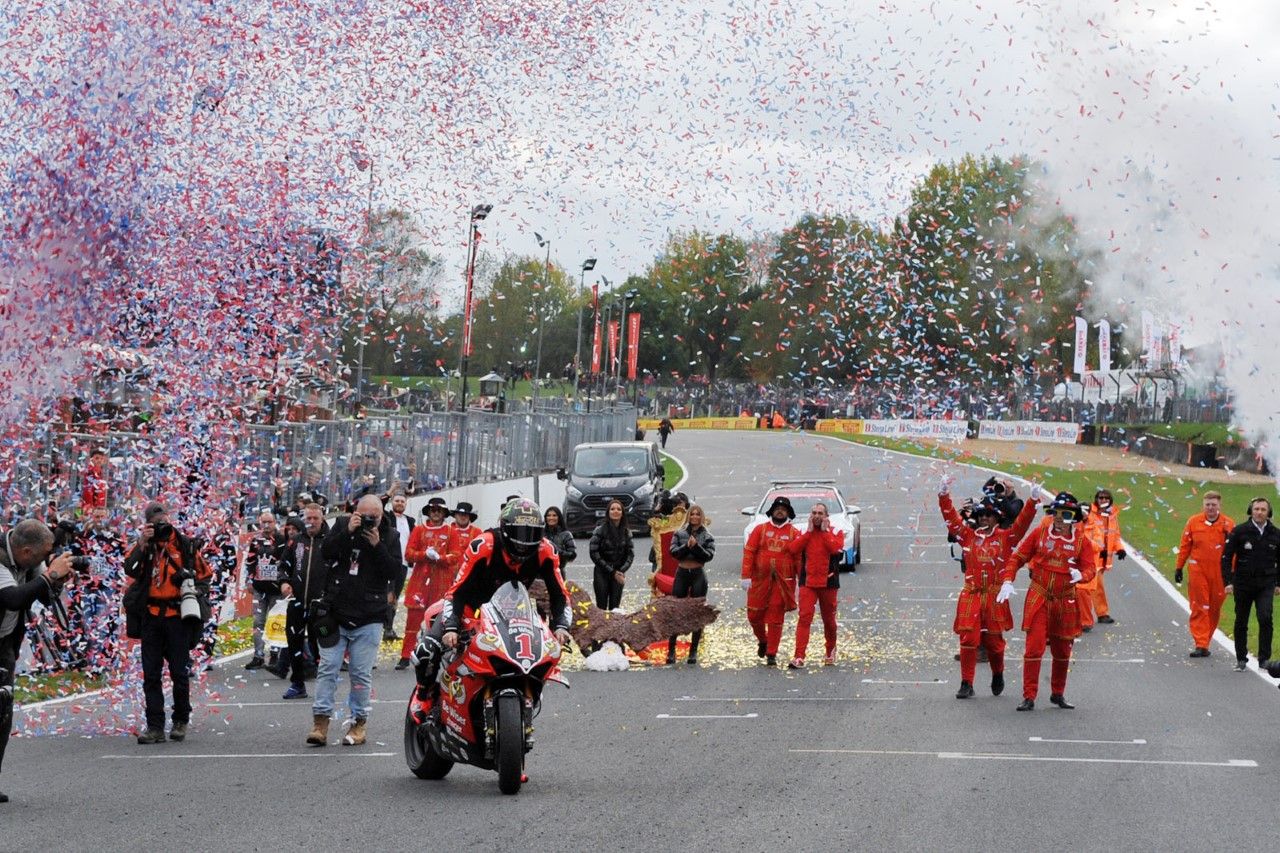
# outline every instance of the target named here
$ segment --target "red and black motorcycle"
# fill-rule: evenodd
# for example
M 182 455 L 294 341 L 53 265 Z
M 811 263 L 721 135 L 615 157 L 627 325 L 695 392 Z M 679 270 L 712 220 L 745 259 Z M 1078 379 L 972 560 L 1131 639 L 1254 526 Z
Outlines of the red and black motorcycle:
M 414 687 L 405 718 L 405 758 L 412 772 L 421 779 L 443 779 L 457 762 L 497 770 L 502 794 L 517 794 L 524 779 L 524 756 L 532 747 L 533 719 L 540 710 L 541 694 L 546 681 L 569 685 L 558 670 L 562 647 L 538 613 L 534 602 L 523 585 L 516 581 L 503 585 L 466 625 L 457 647 L 445 654 L 436 683 L 429 688 Z

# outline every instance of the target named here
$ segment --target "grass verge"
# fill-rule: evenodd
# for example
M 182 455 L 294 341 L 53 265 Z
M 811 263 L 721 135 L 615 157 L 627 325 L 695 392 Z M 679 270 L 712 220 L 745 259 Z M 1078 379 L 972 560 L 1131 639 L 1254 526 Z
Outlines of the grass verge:
M 1264 488 L 1253 484 L 1238 485 L 1200 481 L 1191 476 L 1149 476 L 1128 472 L 1076 469 L 994 460 L 957 448 L 922 444 L 906 440 L 836 434 L 837 438 L 859 444 L 901 451 L 919 456 L 977 465 L 1015 475 L 1028 480 L 1043 482 L 1050 491 L 1070 491 L 1083 502 L 1091 500 L 1096 489 L 1105 487 L 1111 490 L 1121 511 L 1121 532 L 1127 543 L 1147 559 L 1172 582 L 1177 553 L 1186 519 L 1201 510 L 1204 491 L 1219 491 L 1223 497 L 1223 510 L 1236 524 L 1244 520 L 1248 503 L 1253 497 L 1268 497 L 1275 503 L 1280 502 L 1280 495 L 1274 486 Z M 1229 596 L 1223 607 L 1220 628 L 1228 635 L 1232 634 L 1235 615 L 1233 601 Z M 1251 613 L 1249 634 L 1250 648 L 1256 652 L 1257 624 Z
M 672 457 L 664 453 L 660 452 L 661 461 L 664 467 L 664 488 L 670 489 L 685 476 L 684 470 L 678 462 Z

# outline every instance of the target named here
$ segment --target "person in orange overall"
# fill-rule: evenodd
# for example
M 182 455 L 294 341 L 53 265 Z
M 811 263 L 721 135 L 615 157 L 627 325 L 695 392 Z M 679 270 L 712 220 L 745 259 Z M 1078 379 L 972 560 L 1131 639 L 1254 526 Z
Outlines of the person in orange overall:
M 455 526 L 446 522 L 447 505 L 443 498 L 432 497 L 423 509 L 427 522 L 415 526 L 409 538 L 405 551 L 405 558 L 414 565 L 405 593 L 407 618 L 400 659 L 396 666 L 397 671 L 407 669 L 427 610 L 447 593 L 453 582 L 461 548 Z
M 1233 520 L 1221 513 L 1221 494 L 1211 490 L 1203 495 L 1203 511 L 1191 517 L 1184 528 L 1177 557 L 1174 578 L 1178 585 L 1182 585 L 1185 567 L 1189 570 L 1188 593 L 1190 606 L 1189 629 L 1195 645 L 1188 657 L 1195 658 L 1208 657 L 1211 638 L 1218 626 L 1221 608 L 1226 597 L 1220 568 L 1222 552 L 1227 539 L 1234 526 Z
M 788 668 L 799 669 L 804 667 L 806 654 L 815 606 L 820 608 L 824 629 L 825 651 L 824 665 L 834 665 L 838 628 L 836 618 L 839 587 L 839 563 L 833 564 L 833 557 L 839 555 L 843 559 L 844 536 L 840 531 L 832 529 L 826 504 L 816 502 L 811 509 L 807 530 L 788 544 L 787 551 L 800 562 L 797 567 L 799 583 L 798 605 L 799 610 L 795 641 L 795 652 Z
M 970 527 L 954 506 L 949 491 L 949 481 L 944 480 L 939 492 L 939 506 L 949 532 L 962 547 L 965 581 L 958 600 L 953 629 L 960 641 L 961 684 L 955 698 L 966 699 L 974 696 L 973 684 L 980 645 L 986 649 L 992 675 L 991 690 L 993 695 L 1000 696 L 1004 688 L 1004 655 L 1006 644 L 1002 632 L 1013 629 L 1013 618 L 1007 601 L 995 602 L 999 582 L 1010 553 L 1031 526 L 1038 504 L 1036 497 L 1038 490 L 1033 488 L 1031 499 L 1025 502 L 1013 524 L 1007 528 L 999 527 L 1000 507 L 988 496 L 973 505 L 971 516 L 974 524 Z
M 1023 701 L 1016 710 L 1029 711 L 1034 709 L 1042 660 L 1047 640 L 1052 656 L 1050 701 L 1062 709 L 1074 708 L 1064 696 L 1073 641 L 1080 633 L 1080 612 L 1075 593 L 1076 583 L 1090 580 L 1097 571 L 1097 554 L 1092 543 L 1080 528 L 1083 508 L 1072 494 L 1061 491 L 1047 508 L 1054 518 L 1050 525 L 1037 527 L 1008 558 L 996 602 L 1004 604 L 1015 592 L 1013 581 L 1020 566 L 1029 564 L 1031 584 L 1024 610 L 1022 628 L 1026 633 L 1023 679 Z
M 1077 600 L 1081 610 L 1081 624 L 1083 632 L 1090 630 L 1095 622 L 1102 624 L 1113 624 L 1114 620 L 1109 613 L 1109 606 L 1104 583 L 1104 575 L 1111 568 L 1113 560 L 1124 560 L 1128 556 L 1122 544 L 1119 523 L 1119 509 L 1114 506 L 1112 494 L 1109 490 L 1099 489 L 1096 493 L 1082 526 L 1085 534 L 1093 544 L 1098 556 L 1097 573 L 1091 582 L 1077 584 Z
M 768 509 L 769 521 L 759 525 L 752 530 L 744 547 L 741 573 L 743 589 L 747 590 L 747 617 L 758 642 L 757 655 L 765 659 L 768 665 L 775 666 L 785 613 L 796 609 L 795 560 L 786 547 L 802 534 L 791 522 L 796 516 L 790 500 L 784 496 L 777 496 Z

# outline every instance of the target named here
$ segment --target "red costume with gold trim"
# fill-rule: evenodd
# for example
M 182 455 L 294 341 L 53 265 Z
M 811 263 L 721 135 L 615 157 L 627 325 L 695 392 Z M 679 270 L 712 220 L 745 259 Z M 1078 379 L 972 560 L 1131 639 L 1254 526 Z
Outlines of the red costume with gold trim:
M 771 520 L 754 527 L 744 547 L 741 577 L 752 581 L 747 596 L 747 612 L 748 620 L 758 641 L 765 644 L 767 655 L 776 656 L 781 637 L 784 614 L 797 608 L 795 569 L 796 558 L 788 551 L 788 544 L 801 536 L 801 531 L 789 522 L 778 525 Z
M 406 559 L 414 565 L 405 590 L 405 602 L 407 610 L 406 628 L 403 639 L 401 657 L 409 657 L 415 646 L 427 609 L 447 593 L 456 575 L 461 549 L 457 539 L 456 526 L 446 522 L 433 526 L 424 521 L 416 525 L 410 535 L 405 552 Z M 433 548 L 439 555 L 439 560 L 428 559 L 427 551 Z

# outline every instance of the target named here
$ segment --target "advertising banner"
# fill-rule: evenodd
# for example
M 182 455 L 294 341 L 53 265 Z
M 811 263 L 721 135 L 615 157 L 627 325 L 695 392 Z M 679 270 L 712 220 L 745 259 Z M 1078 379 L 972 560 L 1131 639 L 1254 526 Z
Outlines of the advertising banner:
M 614 366 L 617 362 L 618 352 L 618 343 L 619 321 L 615 320 L 610 320 L 608 324 L 608 372 L 612 373 Z
M 641 316 L 638 312 L 628 316 L 627 343 L 627 380 L 633 380 L 637 379 L 638 355 L 640 334 Z
M 1027 421 L 989 421 L 985 420 L 980 422 L 978 438 L 1001 441 L 1022 441 L 1067 444 L 1078 443 L 1080 435 L 1080 426 L 1074 423 Z
M 1099 335 L 1099 372 L 1104 374 L 1111 370 L 1111 327 L 1109 321 L 1103 320 L 1098 323 Z
M 1086 370 L 1087 362 L 1088 324 L 1084 318 L 1077 316 L 1075 320 L 1075 344 L 1073 372 L 1077 377 L 1082 375 Z

